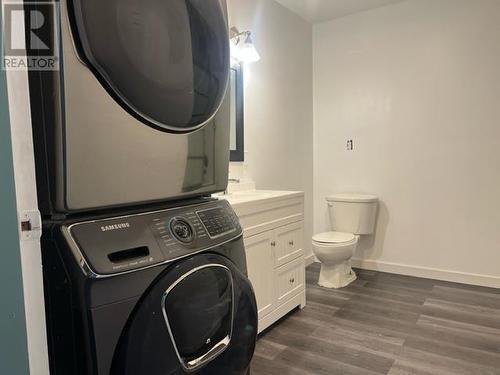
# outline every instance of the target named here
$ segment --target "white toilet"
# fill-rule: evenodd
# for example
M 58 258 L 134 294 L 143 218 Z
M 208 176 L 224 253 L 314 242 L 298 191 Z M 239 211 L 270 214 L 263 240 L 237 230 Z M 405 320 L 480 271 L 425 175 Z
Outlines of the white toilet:
M 347 193 L 333 195 L 326 198 L 328 205 L 332 231 L 314 235 L 312 239 L 312 246 L 314 254 L 321 263 L 321 270 L 318 285 L 328 288 L 343 288 L 355 280 L 356 276 L 350 265 L 350 260 L 354 254 L 360 235 L 368 235 L 374 232 L 376 217 L 378 198 L 372 195 Z

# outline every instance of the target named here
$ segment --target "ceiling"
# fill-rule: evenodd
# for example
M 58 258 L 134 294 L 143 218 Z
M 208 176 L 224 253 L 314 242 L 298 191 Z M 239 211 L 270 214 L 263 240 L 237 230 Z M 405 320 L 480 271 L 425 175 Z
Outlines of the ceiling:
M 345 16 L 351 14 L 379 7 L 394 3 L 400 2 L 405 0 L 275 0 L 277 1 L 311 23 L 315 23 L 322 22 Z

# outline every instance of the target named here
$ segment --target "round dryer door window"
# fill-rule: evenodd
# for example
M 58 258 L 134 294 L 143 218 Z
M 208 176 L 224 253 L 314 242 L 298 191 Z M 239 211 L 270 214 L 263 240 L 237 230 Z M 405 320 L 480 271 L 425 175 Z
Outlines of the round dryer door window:
M 73 0 L 69 4 L 75 43 L 83 60 L 107 90 L 128 112 L 147 124 L 176 132 L 184 132 L 194 130 L 204 125 L 215 116 L 224 98 L 229 76 L 229 40 L 224 0 Z
M 245 375 L 252 357 L 257 333 L 257 310 L 252 288 L 247 278 L 227 259 L 219 255 L 205 254 L 188 259 L 164 271 L 157 279 L 138 303 L 125 328 L 114 356 L 111 375 L 156 375 L 193 373 L 208 375 Z

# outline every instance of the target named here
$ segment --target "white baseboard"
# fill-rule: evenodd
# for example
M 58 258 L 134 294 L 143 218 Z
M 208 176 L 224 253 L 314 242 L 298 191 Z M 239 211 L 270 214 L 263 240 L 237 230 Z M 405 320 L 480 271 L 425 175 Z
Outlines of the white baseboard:
M 446 281 L 495 288 L 500 288 L 500 277 L 496 276 L 468 273 L 418 266 L 413 266 L 409 265 L 373 260 L 353 259 L 351 260 L 352 266 L 363 269 L 378 271 L 397 274 L 419 277 Z
M 318 261 L 316 259 L 314 255 L 315 254 L 311 254 L 305 257 L 305 266 L 307 267 L 312 264 Z

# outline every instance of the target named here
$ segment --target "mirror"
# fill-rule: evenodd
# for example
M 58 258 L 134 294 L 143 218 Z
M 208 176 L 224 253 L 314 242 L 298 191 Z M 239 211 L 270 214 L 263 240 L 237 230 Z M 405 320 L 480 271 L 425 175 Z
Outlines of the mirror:
M 236 64 L 231 67 L 230 74 L 230 85 L 229 89 L 230 93 L 230 161 L 235 162 L 239 162 L 244 161 L 244 87 L 242 67 L 241 64 Z

